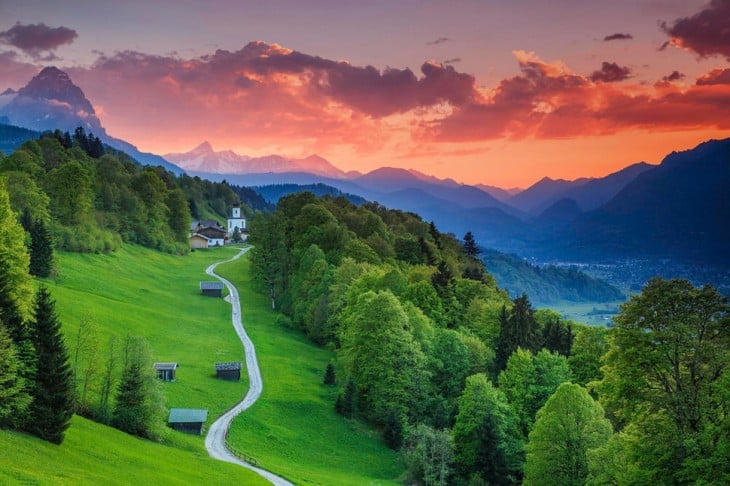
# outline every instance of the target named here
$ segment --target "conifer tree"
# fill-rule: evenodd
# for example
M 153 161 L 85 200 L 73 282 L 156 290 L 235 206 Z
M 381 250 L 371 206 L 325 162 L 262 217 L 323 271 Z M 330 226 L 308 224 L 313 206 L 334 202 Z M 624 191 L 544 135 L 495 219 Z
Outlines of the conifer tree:
M 32 222 L 30 230 L 31 241 L 30 250 L 30 261 L 29 270 L 32 275 L 40 277 L 46 277 L 50 276 L 53 266 L 53 246 L 51 236 L 45 223 L 42 220 L 38 219 Z
M 328 364 L 325 371 L 324 380 L 324 384 L 327 385 L 334 385 L 336 382 L 336 376 L 334 367 L 332 363 L 328 363 Z
M 145 436 L 146 426 L 144 380 L 140 363 L 132 363 L 124 370 L 119 387 L 113 414 L 112 425 L 118 429 L 137 436 Z
M 478 247 L 471 231 L 468 231 L 464 236 L 463 247 L 464 251 L 467 256 L 472 258 L 476 258 L 481 251 Z
M 513 300 L 513 306 L 506 320 L 504 308 L 500 317 L 500 335 L 497 348 L 497 361 L 498 371 L 501 371 L 505 367 L 510 355 L 519 347 L 532 351 L 534 353 L 540 349 L 542 344 L 542 337 L 539 330 L 539 324 L 534 316 L 534 311 L 527 297 L 525 294 Z
M 44 287 L 40 287 L 36 295 L 35 308 L 35 320 L 31 334 L 37 355 L 37 364 L 32 395 L 33 401 L 29 409 L 30 415 L 26 428 L 33 434 L 45 440 L 58 444 L 63 441 L 65 430 L 69 427 L 74 405 L 74 394 L 72 377 L 67 352 L 61 333 L 61 326 L 55 311 L 55 303 L 51 298 L 49 291 Z

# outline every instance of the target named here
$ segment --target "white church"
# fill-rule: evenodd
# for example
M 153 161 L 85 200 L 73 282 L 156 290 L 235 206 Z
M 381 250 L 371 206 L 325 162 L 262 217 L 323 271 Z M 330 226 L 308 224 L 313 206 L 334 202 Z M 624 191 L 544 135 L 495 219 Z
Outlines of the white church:
M 241 235 L 241 238 L 245 241 L 248 235 L 248 231 L 246 227 L 246 220 L 241 213 L 241 209 L 239 205 L 233 205 L 231 213 L 227 221 L 227 232 L 229 237 L 233 236 L 232 235 L 237 227 Z

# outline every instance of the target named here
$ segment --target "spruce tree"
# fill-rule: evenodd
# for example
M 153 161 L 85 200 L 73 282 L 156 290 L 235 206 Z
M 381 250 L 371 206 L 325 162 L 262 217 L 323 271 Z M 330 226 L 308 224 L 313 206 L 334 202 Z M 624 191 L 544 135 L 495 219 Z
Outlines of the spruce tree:
M 32 275 L 40 277 L 46 277 L 50 276 L 53 265 L 53 248 L 51 236 L 45 223 L 42 220 L 38 219 L 32 222 L 30 230 L 31 241 L 30 250 L 30 261 L 29 270 Z
M 478 247 L 471 231 L 468 231 L 464 236 L 463 249 L 465 253 L 468 257 L 475 258 L 477 257 L 481 250 Z
M 29 409 L 29 422 L 25 425 L 29 432 L 45 440 L 58 444 L 63 441 L 65 430 L 69 427 L 74 405 L 74 393 L 72 377 L 67 351 L 61 333 L 61 326 L 55 311 L 55 303 L 51 298 L 49 291 L 44 287 L 40 287 L 36 295 L 35 308 L 35 320 L 31 335 L 37 355 L 37 362 L 34 385 L 32 389 L 33 401 Z
M 336 375 L 334 367 L 332 363 L 328 363 L 328 364 L 325 371 L 324 380 L 324 384 L 327 385 L 332 385 L 336 384 Z
M 124 371 L 118 390 L 117 396 L 112 418 L 112 425 L 118 429 L 133 435 L 144 437 L 146 434 L 147 419 L 145 411 L 145 403 L 146 397 L 144 379 L 140 363 L 131 363 Z

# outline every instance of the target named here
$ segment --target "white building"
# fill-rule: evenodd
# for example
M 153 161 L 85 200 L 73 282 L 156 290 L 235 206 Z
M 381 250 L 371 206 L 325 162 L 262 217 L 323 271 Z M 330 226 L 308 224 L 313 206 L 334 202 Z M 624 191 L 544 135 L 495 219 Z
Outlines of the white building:
M 231 236 L 237 227 L 243 239 L 245 239 L 246 227 L 246 219 L 242 217 L 241 212 L 240 206 L 233 206 L 231 214 L 227 221 L 227 227 L 228 235 Z

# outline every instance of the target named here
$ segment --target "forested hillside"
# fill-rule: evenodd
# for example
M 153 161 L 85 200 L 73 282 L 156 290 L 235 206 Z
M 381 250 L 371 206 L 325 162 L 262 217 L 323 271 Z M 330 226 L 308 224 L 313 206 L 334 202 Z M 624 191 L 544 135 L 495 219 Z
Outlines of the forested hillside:
M 12 209 L 21 216 L 28 230 L 31 222 L 40 222 L 49 228 L 58 249 L 85 252 L 106 252 L 115 250 L 124 242 L 131 242 L 171 253 L 187 253 L 188 247 L 187 238 L 192 218 L 224 220 L 231 206 L 243 198 L 260 205 L 267 204 L 251 190 L 237 188 L 241 198 L 227 183 L 215 183 L 186 175 L 176 176 L 160 167 L 140 166 L 125 154 L 102 144 L 99 139 L 79 128 L 72 134 L 58 131 L 45 133 L 37 140 L 28 141 L 7 157 L 0 156 L 0 176 L 9 193 Z M 250 207 L 244 205 L 243 212 L 248 218 L 254 213 Z
M 413 480 L 422 484 L 609 484 L 667 484 L 703 478 L 707 483 L 728 475 L 728 422 L 726 374 L 722 371 L 728 360 L 728 306 L 713 288 L 695 289 L 687 281 L 655 279 L 625 306 L 612 330 L 576 325 L 549 311 L 534 311 L 526 294 L 511 300 L 482 266 L 474 240 L 468 235 L 463 243 L 422 221 L 417 215 L 368 204 L 357 207 L 342 198 L 316 198 L 311 192 L 282 197 L 274 214 L 259 215 L 252 225 L 252 263 L 259 287 L 282 313 L 281 324 L 303 329 L 313 341 L 335 349 L 337 359 L 323 372 L 325 382 L 340 388 L 333 406 L 343 416 L 374 423 L 389 446 L 400 451 Z M 675 395 L 676 389 L 693 389 L 690 395 Z

